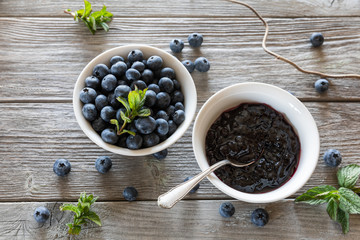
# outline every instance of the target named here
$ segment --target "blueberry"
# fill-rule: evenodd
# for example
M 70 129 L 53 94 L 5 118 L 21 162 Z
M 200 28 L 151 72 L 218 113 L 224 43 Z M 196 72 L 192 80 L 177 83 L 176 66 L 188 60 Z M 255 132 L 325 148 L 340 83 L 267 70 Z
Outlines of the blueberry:
M 320 33 L 313 33 L 310 38 L 310 41 L 313 47 L 318 47 L 322 45 L 324 41 L 324 38 L 322 34 Z
M 180 90 L 181 86 L 180 82 L 178 80 L 174 79 L 173 80 L 175 90 Z
M 93 75 L 99 79 L 100 80 L 102 80 L 105 76 L 109 74 L 110 72 L 109 68 L 104 64 L 100 64 L 96 65 L 93 69 Z
M 207 59 L 203 57 L 200 57 L 195 60 L 195 69 L 199 71 L 200 72 L 207 72 L 210 68 L 210 63 Z
M 151 147 L 157 145 L 160 141 L 160 139 L 158 135 L 154 133 L 152 133 L 150 134 L 144 135 L 143 138 L 144 142 L 143 140 L 143 146 L 146 147 Z
M 192 47 L 200 47 L 203 41 L 203 37 L 202 34 L 197 33 L 193 33 L 189 35 L 188 38 L 189 45 Z
M 178 125 L 180 125 L 185 119 L 185 112 L 182 110 L 176 110 L 174 114 L 172 116 L 173 121 Z
M 259 208 L 255 210 L 254 210 L 251 215 L 251 222 L 254 224 L 259 227 L 262 227 L 267 224 L 269 220 L 269 216 L 268 212 L 265 209 Z
M 154 91 L 157 95 L 160 91 L 160 87 L 156 84 L 152 84 L 154 83 L 150 84 L 148 87 L 148 90 L 151 90 Z
M 126 63 L 125 63 L 121 61 L 118 62 L 111 66 L 111 70 L 110 68 L 111 74 L 112 74 L 118 78 L 122 77 L 125 73 L 127 69 L 127 67 Z
M 227 218 L 231 217 L 235 212 L 235 208 L 231 202 L 225 202 L 220 205 L 219 212 L 222 217 Z
M 98 95 L 95 100 L 95 103 L 96 109 L 100 111 L 103 108 L 108 105 L 108 99 L 105 95 L 101 94 L 102 95 Z
M 168 154 L 168 150 L 166 149 L 165 149 L 161 151 L 153 154 L 153 155 L 156 159 L 161 160 L 165 158 L 166 158 L 167 154 Z
M 192 73 L 194 71 L 195 67 L 195 65 L 192 61 L 188 60 L 184 60 L 183 62 L 182 60 L 182 63 L 188 71 L 190 73 Z
M 168 123 L 169 127 L 168 136 L 170 136 L 177 130 L 177 126 L 175 122 L 173 120 L 169 120 Z
M 175 105 L 175 111 L 178 110 L 183 110 L 184 112 L 185 108 L 184 106 L 181 102 L 177 102 Z
M 130 87 L 133 91 L 135 88 L 136 85 L 138 89 L 143 90 L 146 88 L 147 88 L 147 86 L 145 82 L 141 80 L 135 80 L 137 81 L 133 81 L 130 86 Z
M 137 50 L 132 50 L 128 55 L 128 56 L 127 60 L 131 63 L 133 63 L 137 61 L 142 61 L 143 59 L 143 54 L 141 50 L 135 49 Z
M 108 96 L 108 101 L 111 106 L 115 109 L 117 109 L 121 107 L 122 106 L 123 106 L 116 98 L 115 93 L 110 93 Z
M 116 63 L 122 61 L 120 62 L 124 62 L 124 58 L 120 56 L 113 56 L 110 60 L 110 64 L 113 65 Z
M 169 126 L 167 120 L 166 120 L 162 118 L 158 118 L 157 120 L 156 118 L 156 130 L 159 135 L 163 135 L 162 136 L 167 134 L 169 130 Z
M 174 115 L 175 110 L 175 106 L 173 105 L 169 105 L 167 109 L 166 110 L 166 114 L 168 115 L 168 119 L 170 115 L 171 117 L 173 113 Z
M 194 193 L 199 189 L 200 185 L 200 183 L 197 184 L 191 189 L 189 193 Z M 191 179 L 193 177 L 187 177 L 184 179 L 184 183 L 185 182 Z
M 137 190 L 133 187 L 126 187 L 123 192 L 123 197 L 124 195 L 125 200 L 130 201 L 135 201 L 138 195 L 138 194 Z
M 49 219 L 50 215 L 50 211 L 45 207 L 41 206 L 36 208 L 34 213 L 34 217 L 37 222 L 42 223 L 46 222 Z
M 184 42 L 180 39 L 173 39 L 170 43 L 170 48 L 172 52 L 176 53 L 180 53 L 184 47 Z
M 155 105 L 156 101 L 156 93 L 152 90 L 147 90 L 145 94 L 145 105 L 149 107 L 151 107 Z
M 87 87 L 86 87 L 82 89 L 80 93 L 80 97 L 79 97 L 81 101 L 82 102 L 86 104 L 87 103 L 94 103 L 95 101 L 96 96 L 97 98 L 97 94 L 96 92 L 93 88 Z
M 131 89 L 129 86 L 125 85 L 119 85 L 119 87 L 118 85 L 114 91 L 115 97 L 118 98 L 118 97 L 127 98 Z
M 162 110 L 159 110 L 156 114 L 155 118 L 158 119 L 160 118 L 165 120 L 167 121 L 169 120 L 169 116 L 166 111 Z
M 184 96 L 182 92 L 178 90 L 174 91 L 171 95 L 171 104 L 176 104 L 178 102 L 183 102 L 184 100 Z
M 339 151 L 335 149 L 328 149 L 324 154 L 323 158 L 325 162 L 328 166 L 334 167 L 338 166 L 341 162 L 342 161 L 342 157 Z
M 163 62 L 162 58 L 160 56 L 156 56 L 157 55 L 153 56 L 152 55 L 149 59 L 148 57 L 147 64 L 148 68 L 154 71 L 154 70 L 158 70 L 161 69 Z
M 96 168 L 98 172 L 103 173 L 103 174 L 109 171 L 112 166 L 112 160 L 107 156 L 100 156 L 100 157 L 96 159 L 95 164 L 95 168 Z
M 139 149 L 142 147 L 143 142 L 143 138 L 138 134 L 134 135 L 136 136 L 130 135 L 128 136 L 126 140 L 126 144 L 127 148 L 134 150 Z
M 315 83 L 314 85 L 317 92 L 322 93 L 323 93 L 327 91 L 329 87 L 329 82 L 325 79 L 318 79 Z
M 139 80 L 141 76 L 141 74 L 138 70 L 131 68 L 127 70 L 125 74 L 127 79 L 130 81 L 132 81 Z
M 128 147 L 126 145 L 126 141 L 127 137 L 126 134 L 123 134 L 119 136 L 119 139 L 117 143 L 117 146 L 124 148 Z
M 85 119 L 91 122 L 92 121 L 94 121 L 97 117 L 97 111 L 95 105 L 91 103 L 88 103 L 84 105 L 82 109 L 82 113 Z
M 113 107 L 111 106 L 105 106 L 101 111 L 100 113 L 100 117 L 106 122 L 110 122 L 110 120 L 115 118 L 115 115 L 116 113 Z
M 174 86 L 173 82 L 170 78 L 166 77 L 162 77 L 159 81 L 158 85 L 159 85 L 161 91 L 169 93 L 173 92 L 174 88 Z
M 174 69 L 173 69 L 169 67 L 164 67 L 166 68 L 162 68 L 160 72 L 160 77 L 166 77 L 172 79 L 174 79 L 176 75 L 175 76 L 175 72 Z
M 68 174 L 71 170 L 71 166 L 70 162 L 66 159 L 57 159 L 54 164 L 53 167 L 53 171 L 59 176 L 64 176 Z
M 141 79 L 147 84 L 151 83 L 152 82 L 154 77 L 154 73 L 149 69 L 145 69 L 142 73 L 141 75 Z
M 100 117 L 96 119 L 91 123 L 93 128 L 96 132 L 101 132 L 107 127 L 107 123 Z
M 116 144 L 118 140 L 118 137 L 115 130 L 110 128 L 108 128 L 104 129 L 101 133 L 101 138 L 102 138 L 104 142 L 111 144 Z
M 86 78 L 85 81 L 85 86 L 88 87 L 95 89 L 98 89 L 100 86 L 100 81 L 97 77 L 93 76 L 90 76 Z
M 110 92 L 114 90 L 116 88 L 117 84 L 117 80 L 115 76 L 111 74 L 106 75 L 103 79 L 102 78 L 101 85 L 102 89 L 108 92 Z
M 142 134 L 149 134 L 153 132 L 156 128 L 156 123 L 155 119 L 149 116 L 150 117 L 140 118 L 136 119 L 135 122 L 135 126 L 139 131 Z
M 117 85 L 119 86 L 120 85 L 124 85 L 129 86 L 129 82 L 126 78 L 126 80 L 124 79 L 120 79 L 119 81 L 118 79 Z
M 164 92 L 159 92 L 156 97 L 157 99 L 156 106 L 161 109 L 165 109 L 170 105 L 171 99 L 170 95 L 168 93 Z
M 131 67 L 132 68 L 138 70 L 140 73 L 144 71 L 145 67 L 144 63 L 142 61 L 140 62 L 141 61 L 137 61 L 133 63 Z

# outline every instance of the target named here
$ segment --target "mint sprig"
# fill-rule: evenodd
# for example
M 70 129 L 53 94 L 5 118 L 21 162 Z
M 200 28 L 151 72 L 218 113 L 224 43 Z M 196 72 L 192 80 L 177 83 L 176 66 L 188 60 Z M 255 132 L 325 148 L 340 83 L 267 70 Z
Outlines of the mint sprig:
M 342 230 L 345 235 L 349 230 L 349 214 L 360 214 L 360 197 L 356 194 L 360 192 L 360 188 L 356 188 L 355 185 L 360 175 L 360 165 L 352 164 L 347 166 L 340 168 L 337 173 L 338 182 L 340 187 L 341 188 L 337 189 L 335 187 L 327 185 L 323 185 L 309 189 L 308 191 L 296 198 L 295 202 L 304 202 L 313 205 L 327 203 L 327 212 L 330 218 L 338 223 L 342 226 Z
M 80 233 L 81 229 L 81 225 L 84 224 L 88 223 L 88 219 L 89 220 L 95 223 L 100 226 L 101 226 L 101 222 L 99 216 L 94 212 L 90 210 L 91 205 L 97 200 L 97 197 L 93 198 L 95 197 L 91 194 L 87 196 L 85 192 L 80 194 L 80 199 L 79 197 L 77 206 L 72 204 L 63 204 L 60 208 L 61 211 L 71 211 L 75 213 L 74 218 L 72 223 L 68 223 L 66 224 L 69 228 L 68 233 L 72 235 L 77 235 Z
M 73 16 L 75 21 L 79 23 L 79 20 L 83 21 L 88 28 L 91 32 L 92 34 L 96 34 L 95 33 L 98 28 L 102 28 L 107 32 L 109 31 L 109 27 L 107 23 L 111 21 L 113 16 L 113 14 L 107 11 L 105 4 L 103 7 L 100 11 L 92 12 L 92 7 L 90 3 L 88 1 L 84 0 L 84 9 L 81 9 L 77 11 L 71 12 L 70 8 L 64 11 L 64 12 Z
M 135 118 L 136 117 L 146 117 L 150 115 L 151 113 L 150 109 L 146 108 L 143 108 L 146 98 L 145 94 L 147 90 L 147 88 L 143 90 L 139 90 L 135 84 L 135 90 L 129 92 L 128 97 L 127 99 L 126 99 L 122 97 L 118 97 L 117 99 L 126 109 L 125 114 L 122 110 L 120 113 L 121 118 L 123 121 L 123 123 L 121 127 L 119 121 L 116 119 L 112 119 L 111 118 L 110 123 L 116 125 L 117 133 L 117 135 L 120 135 L 126 133 L 130 134 L 135 136 L 135 133 L 129 130 L 125 129 L 127 123 L 131 123 Z

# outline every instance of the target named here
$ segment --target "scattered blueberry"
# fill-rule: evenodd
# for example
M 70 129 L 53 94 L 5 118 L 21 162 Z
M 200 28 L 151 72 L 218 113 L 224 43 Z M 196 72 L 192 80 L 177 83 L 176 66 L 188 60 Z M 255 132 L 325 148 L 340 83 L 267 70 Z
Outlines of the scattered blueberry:
M 168 153 L 168 151 L 169 150 L 165 149 L 161 151 L 153 154 L 154 157 L 159 160 L 165 159 Z
M 190 46 L 196 48 L 196 47 L 200 47 L 203 41 L 203 37 L 202 34 L 197 33 L 193 33 L 188 36 L 188 41 Z
M 174 114 L 172 116 L 174 122 L 178 125 L 180 125 L 185 119 L 185 112 L 182 110 L 176 110 Z
M 180 39 L 173 39 L 170 43 L 170 48 L 172 52 L 176 53 L 180 53 L 184 47 L 184 42 Z
M 143 142 L 143 138 L 138 134 L 134 135 L 136 136 L 130 135 L 128 136 L 126 140 L 126 144 L 127 148 L 134 150 L 139 149 L 142 147 Z
M 34 213 L 34 217 L 37 222 L 42 223 L 46 222 L 49 218 L 50 216 L 50 212 L 46 207 L 42 206 L 36 208 Z
M 162 68 L 160 72 L 160 77 L 163 78 L 161 77 L 166 77 L 172 79 L 174 79 L 176 75 L 175 76 L 175 72 L 174 69 L 173 69 L 169 67 L 164 67 L 166 68 Z
M 160 139 L 158 135 L 154 133 L 149 134 L 143 135 L 143 146 L 146 147 L 151 147 L 157 145 L 160 141 Z
M 110 92 L 114 90 L 116 88 L 117 84 L 117 80 L 115 76 L 111 74 L 106 75 L 103 79 L 102 78 L 101 85 L 102 89 L 108 92 Z
M 108 74 L 109 74 L 110 71 L 108 67 L 104 64 L 99 64 L 95 66 L 93 70 L 93 75 L 99 79 L 100 80 L 101 80 Z
M 323 93 L 327 91 L 329 87 L 329 82 L 325 79 L 318 79 L 315 83 L 314 85 L 317 92 L 322 93 Z
M 142 61 L 143 59 L 143 54 L 141 50 L 132 50 L 128 55 L 128 56 L 127 60 L 131 63 L 133 63 L 137 61 Z
M 92 121 L 94 121 L 97 117 L 98 112 L 97 111 L 95 105 L 91 103 L 88 103 L 84 105 L 82 109 L 82 113 L 85 119 L 91 122 Z
M 148 58 L 147 63 L 148 68 L 154 71 L 154 70 L 158 70 L 161 69 L 163 62 L 162 58 L 159 56 L 150 56 L 152 57 Z
M 71 170 L 71 166 L 70 162 L 66 159 L 57 159 L 54 164 L 53 167 L 53 171 L 59 176 L 64 176 L 68 174 Z
M 156 130 L 159 135 L 166 135 L 168 132 L 169 128 L 167 120 L 166 120 L 162 118 L 158 118 L 157 120 L 156 118 Z
M 195 65 L 192 61 L 188 60 L 184 60 L 183 62 L 182 60 L 182 63 L 188 71 L 190 73 L 192 73 L 195 69 Z
M 227 218 L 231 217 L 235 212 L 235 208 L 231 202 L 225 202 L 220 205 L 219 212 L 222 217 Z
M 101 94 L 97 96 L 95 100 L 95 105 L 97 110 L 101 111 L 101 109 L 108 105 L 108 99 L 105 95 Z
M 200 57 L 195 60 L 195 69 L 199 71 L 200 72 L 207 72 L 210 68 L 210 63 L 207 59 L 203 57 Z
M 144 71 L 145 69 L 145 65 L 142 61 L 140 62 L 141 61 L 137 61 L 133 63 L 131 67 L 132 68 L 138 70 L 140 73 Z
M 110 68 L 111 74 L 112 74 L 118 78 L 122 77 L 125 73 L 127 69 L 127 67 L 126 63 L 125 63 L 121 61 L 118 62 L 111 66 L 111 70 Z
M 116 113 L 113 107 L 109 106 L 105 106 L 101 111 L 100 116 L 105 122 L 110 122 L 110 120 L 115 118 Z
M 90 76 L 86 78 L 85 81 L 85 86 L 88 87 L 95 89 L 98 89 L 100 85 L 100 81 L 97 77 L 93 76 Z
M 120 97 L 125 98 L 127 98 L 131 89 L 129 86 L 125 85 L 120 85 L 116 87 L 114 91 L 115 95 L 116 98 Z
M 255 210 L 254 210 L 251 215 L 251 222 L 256 225 L 256 226 L 261 227 L 265 226 L 268 222 L 269 220 L 269 216 L 268 212 L 264 209 L 263 208 L 259 208 Z
M 96 168 L 98 172 L 103 173 L 103 174 L 109 171 L 112 166 L 112 160 L 107 156 L 100 156 L 100 157 L 96 159 L 95 164 L 95 168 Z
M 165 109 L 170 105 L 171 99 L 170 95 L 168 93 L 164 92 L 159 92 L 156 97 L 157 99 L 156 106 L 161 109 Z
M 111 144 L 116 144 L 116 143 L 118 140 L 118 136 L 115 130 L 111 128 L 108 128 L 104 129 L 101 133 L 101 138 L 102 138 L 104 142 Z
M 141 74 L 138 70 L 131 68 L 127 70 L 125 74 L 127 79 L 130 81 L 132 81 L 139 80 L 141 76 Z
M 335 149 L 328 149 L 324 154 L 323 158 L 325 162 L 328 166 L 335 167 L 337 167 L 342 161 L 342 157 L 339 151 Z
M 97 94 L 96 92 L 93 88 L 87 87 L 86 87 L 82 89 L 80 93 L 80 97 L 79 97 L 81 101 L 82 102 L 86 104 L 87 103 L 94 103 L 95 101 L 96 96 L 97 98 Z
M 197 184 L 191 189 L 189 193 L 194 193 L 199 189 L 200 185 L 200 183 Z M 184 183 L 185 182 L 191 179 L 193 177 L 187 177 L 184 179 Z
M 120 56 L 113 56 L 110 60 L 110 64 L 113 65 L 116 63 L 122 61 L 120 62 L 124 62 L 124 58 Z
M 310 41 L 313 47 L 318 47 L 322 45 L 324 41 L 324 38 L 322 34 L 320 33 L 313 33 L 310 38 Z
M 133 187 L 126 187 L 123 192 L 123 197 L 124 195 L 125 200 L 130 201 L 135 201 L 138 195 L 138 194 L 137 190 Z
M 174 88 L 174 86 L 173 82 L 170 78 L 166 77 L 162 77 L 159 81 L 158 85 L 159 85 L 161 91 L 169 93 L 173 92 Z
M 160 87 L 156 84 L 151 84 L 148 86 L 148 90 L 151 90 L 154 91 L 157 95 L 160 91 Z

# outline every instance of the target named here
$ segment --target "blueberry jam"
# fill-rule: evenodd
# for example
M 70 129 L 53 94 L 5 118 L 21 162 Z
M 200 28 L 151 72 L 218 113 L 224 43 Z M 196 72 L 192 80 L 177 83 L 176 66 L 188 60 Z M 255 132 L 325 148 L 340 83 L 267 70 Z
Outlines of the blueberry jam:
M 239 168 L 228 165 L 222 167 L 215 171 L 215 175 L 225 183 L 231 187 L 244 192 L 264 192 L 272 190 L 280 186 L 284 183 L 292 176 L 296 169 L 300 155 L 300 145 L 298 137 L 293 128 L 287 121 L 282 114 L 264 104 L 246 103 L 234 108 L 223 112 L 208 130 L 206 138 L 206 153 L 209 164 L 212 165 L 222 160 L 226 159 L 239 164 L 244 163 L 248 163 L 255 160 L 250 166 Z

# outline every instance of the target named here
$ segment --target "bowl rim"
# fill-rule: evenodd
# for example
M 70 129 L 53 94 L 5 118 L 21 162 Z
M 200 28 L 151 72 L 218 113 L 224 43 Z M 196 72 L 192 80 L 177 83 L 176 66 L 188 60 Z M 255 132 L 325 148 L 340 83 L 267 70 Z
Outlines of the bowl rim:
M 213 173 L 206 178 L 217 188 L 224 193 L 236 199 L 251 203 L 266 203 L 278 201 L 290 196 L 299 190 L 309 180 L 317 165 L 320 148 L 320 142 L 319 133 L 314 119 L 309 111 L 303 103 L 289 92 L 270 84 L 254 82 L 246 82 L 244 83 L 240 83 L 229 86 L 220 90 L 211 96 L 203 105 L 199 111 L 194 122 L 192 138 L 193 149 L 196 160 L 199 166 L 202 171 L 206 170 L 209 166 L 206 158 L 199 149 L 203 149 L 196 144 L 196 132 L 200 122 L 206 108 L 213 103 L 214 99 L 216 99 L 233 88 L 260 87 L 265 87 L 276 91 L 279 93 L 284 94 L 301 107 L 308 120 L 309 128 L 313 130 L 314 138 L 314 145 L 312 145 L 312 156 L 314 160 L 312 164 L 306 165 L 306 171 L 303 175 L 303 180 L 293 183 L 295 185 L 293 188 L 289 188 L 286 182 L 279 187 L 269 192 L 261 193 L 245 193 L 232 188 L 224 183 Z M 287 191 L 282 191 L 283 186 L 287 186 Z M 220 116 L 221 112 L 219 112 L 217 116 Z M 297 133 L 300 139 L 300 133 Z M 300 160 L 302 156 L 300 153 Z M 292 176 L 288 181 L 294 177 Z M 276 195 L 272 192 L 278 193 Z
M 182 137 L 194 119 L 197 106 L 197 96 L 196 87 L 191 75 L 182 63 L 177 58 L 165 51 L 156 47 L 144 44 L 130 44 L 109 49 L 99 54 L 95 57 L 83 68 L 74 85 L 72 102 L 73 108 L 77 122 L 82 130 L 89 139 L 101 148 L 114 153 L 127 156 L 144 156 L 159 152 L 169 147 Z M 165 66 L 176 65 L 176 68 L 180 68 L 181 74 L 185 76 L 184 78 L 188 79 L 186 82 L 187 88 L 185 93 L 183 83 L 181 86 L 184 96 L 190 96 L 190 101 L 185 97 L 185 103 L 184 101 L 186 117 L 184 121 L 171 136 L 164 141 L 154 146 L 135 150 L 124 148 L 106 143 L 101 139 L 100 135 L 93 130 L 89 122 L 82 116 L 82 107 L 83 103 L 79 100 L 79 96 L 81 89 L 85 86 L 84 79 L 88 76 L 89 68 L 93 68 L 97 64 L 103 63 L 107 65 L 102 59 L 107 57 L 109 61 L 111 57 L 122 51 L 127 52 L 126 54 L 118 54 L 127 56 L 127 53 L 134 49 L 140 49 L 147 56 L 147 51 L 151 51 L 151 55 L 155 55 L 155 54 L 168 59 L 167 61 L 164 60 Z M 171 64 L 168 64 L 170 59 Z

